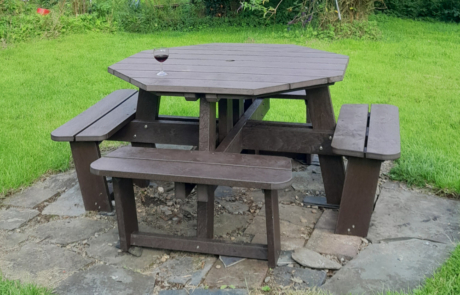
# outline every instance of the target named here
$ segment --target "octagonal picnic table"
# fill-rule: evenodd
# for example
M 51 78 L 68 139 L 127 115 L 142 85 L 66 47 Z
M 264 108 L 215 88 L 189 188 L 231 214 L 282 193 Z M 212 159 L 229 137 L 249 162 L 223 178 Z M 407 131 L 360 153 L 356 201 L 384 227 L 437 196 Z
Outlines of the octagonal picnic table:
M 143 51 L 125 59 L 109 67 L 110 73 L 138 87 L 139 94 L 135 119 L 113 136 L 111 140 L 131 141 L 133 145 L 154 147 L 155 143 L 194 145 L 203 151 L 241 153 L 244 149 L 263 153 L 318 154 L 328 204 L 340 205 L 345 175 L 344 163 L 341 156 L 334 155 L 330 146 L 336 123 L 329 89 L 330 85 L 342 80 L 348 63 L 348 56 L 341 55 L 295 45 L 259 44 L 226 44 L 218 43 L 170 48 L 168 60 L 163 64 L 168 76 L 156 76 L 161 64 L 155 60 L 151 50 Z M 308 120 L 304 124 L 262 121 L 270 106 L 270 98 L 293 99 L 305 100 Z M 199 185 L 198 189 L 197 226 L 197 237 L 213 238 L 214 189 L 210 186 Z M 200 101 L 200 118 L 180 117 L 159 117 L 160 96 L 184 97 L 189 101 Z M 183 198 L 192 190 L 193 184 L 176 183 L 176 197 Z M 216 113 L 216 103 L 218 103 L 218 121 Z M 244 107 L 244 101 L 251 102 Z

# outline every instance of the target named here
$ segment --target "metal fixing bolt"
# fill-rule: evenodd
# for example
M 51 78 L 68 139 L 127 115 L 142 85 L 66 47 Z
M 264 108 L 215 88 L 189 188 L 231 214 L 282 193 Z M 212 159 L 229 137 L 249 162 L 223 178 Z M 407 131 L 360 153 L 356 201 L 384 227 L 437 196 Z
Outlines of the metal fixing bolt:
M 355 225 L 352 225 L 353 230 L 355 227 Z
M 99 206 L 98 209 L 101 209 L 101 206 Z
M 348 229 L 348 233 L 349 232 L 352 230 Z
M 321 147 L 320 145 L 319 150 L 322 151 L 323 149 L 322 145 Z
M 97 202 L 95 202 L 96 207 L 97 206 Z
M 148 127 L 148 125 L 144 125 L 144 128 L 147 129 Z
M 199 246 L 197 246 L 197 249 L 199 249 Z
M 135 139 L 137 135 L 135 134 L 133 136 Z
M 332 140 L 332 136 L 329 136 L 329 140 Z

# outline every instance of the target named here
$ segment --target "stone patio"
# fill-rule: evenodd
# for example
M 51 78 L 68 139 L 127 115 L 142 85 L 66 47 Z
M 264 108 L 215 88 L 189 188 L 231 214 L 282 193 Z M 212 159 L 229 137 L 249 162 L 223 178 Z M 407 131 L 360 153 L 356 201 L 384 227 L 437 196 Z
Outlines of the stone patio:
M 398 182 L 389 181 L 385 175 L 390 163 L 385 163 L 367 239 L 333 234 L 338 211 L 304 204 L 303 199 L 308 196 L 325 196 L 318 162 L 315 158 L 312 166 L 305 166 L 293 161 L 295 181 L 291 187 L 279 192 L 282 244 L 283 252 L 275 269 L 268 269 L 266 261 L 225 257 L 133 247 L 128 254 L 117 249 L 118 233 L 114 214 L 85 213 L 74 171 L 53 175 L 12 196 L 3 200 L 0 210 L 0 270 L 5 277 L 35 283 L 54 289 L 57 294 L 159 294 L 163 295 L 200 294 L 247 294 L 251 290 L 267 286 L 276 291 L 289 289 L 298 290 L 317 287 L 335 294 L 372 294 L 387 290 L 400 291 L 411 290 L 424 282 L 449 256 L 460 236 L 460 202 L 441 198 L 422 190 L 413 190 Z M 234 242 L 265 243 L 265 215 L 262 191 L 238 188 L 218 187 L 216 194 L 215 238 Z M 146 189 L 135 188 L 140 226 L 143 231 L 193 236 L 196 232 L 196 193 L 183 201 L 173 199 L 173 183 L 154 182 Z

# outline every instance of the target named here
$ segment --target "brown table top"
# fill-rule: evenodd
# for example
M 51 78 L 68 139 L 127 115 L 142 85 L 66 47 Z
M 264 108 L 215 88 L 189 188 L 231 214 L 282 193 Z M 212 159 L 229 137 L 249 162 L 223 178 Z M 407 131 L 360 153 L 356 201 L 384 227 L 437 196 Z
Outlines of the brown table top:
M 348 63 L 348 56 L 323 51 L 295 45 L 263 44 L 214 43 L 170 48 L 169 58 L 164 64 L 164 69 L 168 76 L 161 77 L 156 75 L 160 68 L 160 63 L 154 59 L 152 50 L 143 51 L 125 59 L 109 67 L 108 72 L 146 91 L 180 95 L 201 93 L 205 94 L 245 96 L 259 96 L 307 88 L 314 86 L 330 84 L 342 80 Z

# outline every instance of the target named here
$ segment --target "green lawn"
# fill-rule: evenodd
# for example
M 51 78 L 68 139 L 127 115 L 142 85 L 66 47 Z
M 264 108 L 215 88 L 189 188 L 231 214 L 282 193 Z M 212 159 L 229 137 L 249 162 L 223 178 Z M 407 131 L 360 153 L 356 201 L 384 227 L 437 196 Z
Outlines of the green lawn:
M 231 42 L 294 43 L 294 41 L 273 36 L 271 29 L 244 29 L 220 28 L 188 33 L 168 32 L 146 35 L 120 33 L 116 34 L 93 33 L 19 44 L 0 51 L 0 193 L 28 184 L 48 170 L 63 170 L 69 167 L 70 151 L 68 144 L 53 142 L 50 138 L 51 131 L 95 103 L 113 90 L 133 86 L 107 73 L 108 66 L 134 53 L 157 46 L 177 46 L 210 42 Z M 379 41 L 343 40 L 337 41 L 303 41 L 299 44 L 349 55 L 350 61 L 344 81 L 331 87 L 336 116 L 343 103 L 387 103 L 397 105 L 400 109 L 402 156 L 392 174 L 396 178 L 423 185 L 426 181 L 439 188 L 460 192 L 460 65 L 460 25 L 417 22 L 408 20 L 390 19 L 380 25 L 384 38 Z M 301 122 L 306 120 L 302 102 L 286 102 L 274 101 L 271 108 L 283 111 L 270 112 L 266 119 Z M 198 115 L 198 104 L 175 98 L 167 98 L 162 102 L 161 113 L 180 115 Z
M 36 286 L 37 285 L 31 284 L 22 284 L 18 282 L 20 281 L 13 281 L 7 280 L 3 278 L 0 275 L 0 294 L 5 295 L 51 295 L 51 291 L 45 288 Z

